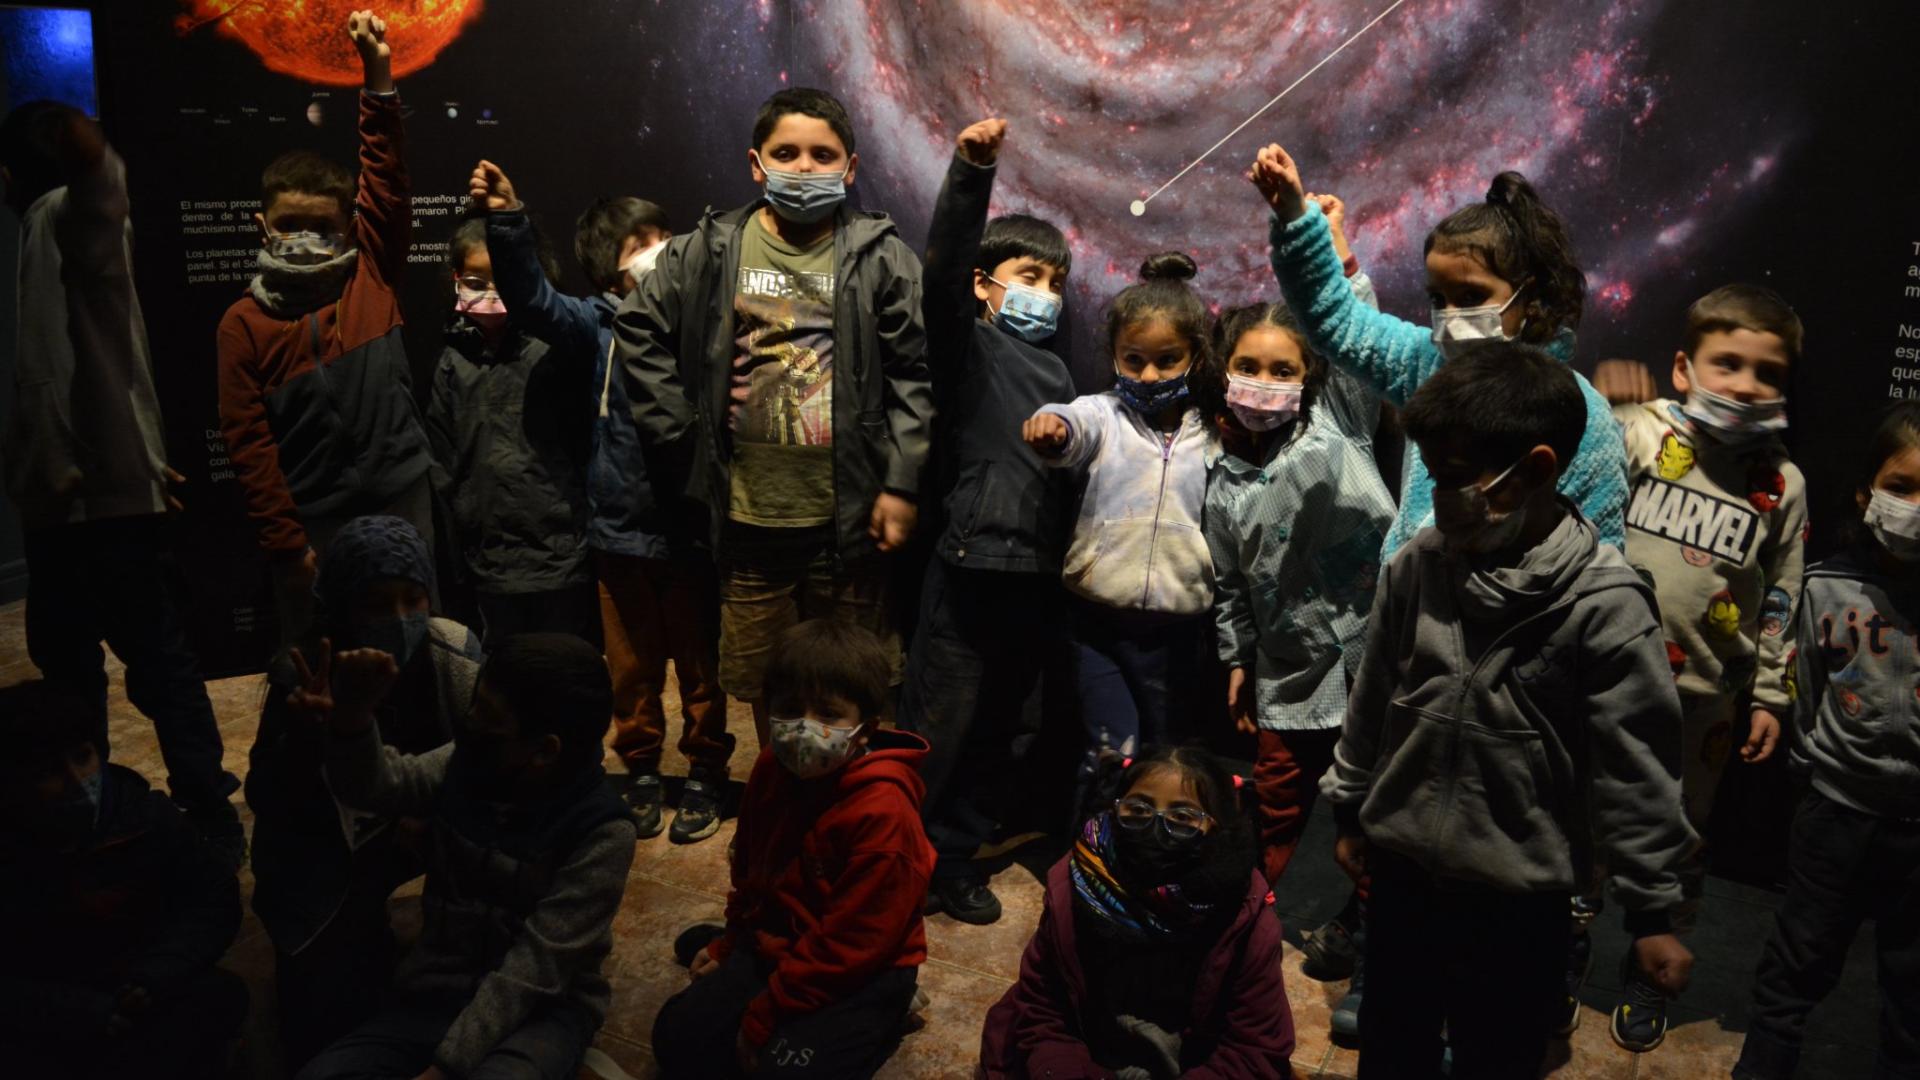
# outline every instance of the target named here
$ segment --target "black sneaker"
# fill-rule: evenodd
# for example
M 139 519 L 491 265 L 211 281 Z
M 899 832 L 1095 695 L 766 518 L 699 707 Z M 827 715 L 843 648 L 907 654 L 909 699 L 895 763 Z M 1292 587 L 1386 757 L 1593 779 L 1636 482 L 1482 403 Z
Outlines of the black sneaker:
M 996 922 L 1002 915 L 1002 904 L 981 877 L 973 875 L 960 875 L 935 879 L 930 885 L 925 909 L 927 913 L 943 912 L 958 921 L 973 925 L 986 925 Z
M 704 840 L 718 831 L 721 822 L 719 789 L 708 781 L 690 778 L 685 785 L 670 831 L 670 841 L 679 844 L 688 844 Z
M 621 794 L 631 811 L 639 840 L 657 837 L 664 829 L 663 815 L 664 793 L 661 778 L 657 773 L 631 774 L 629 782 Z
M 1644 1053 L 1654 1050 L 1663 1042 L 1668 1027 L 1667 998 L 1658 988 L 1647 982 L 1637 968 L 1630 968 L 1624 979 L 1623 999 L 1612 1011 L 1611 1030 L 1613 1041 L 1622 1048 L 1635 1053 Z M 1632 963 L 1629 951 L 1628 964 Z
M 1360 1016 L 1364 988 L 1365 972 L 1364 954 L 1356 955 L 1349 991 L 1335 1005 L 1330 1016 L 1330 1030 L 1335 1037 L 1349 1042 L 1361 1039 Z
M 714 940 L 724 935 L 726 928 L 724 922 L 708 920 L 695 923 L 687 927 L 676 937 L 673 947 L 676 962 L 683 968 L 690 968 L 696 956 L 707 949 Z
M 1349 927 L 1340 919 L 1336 917 L 1308 935 L 1302 945 L 1303 956 L 1302 974 L 1319 981 L 1337 981 L 1351 977 L 1358 962 L 1358 952 Z
M 1582 1011 L 1580 995 L 1590 970 L 1592 953 L 1592 943 L 1588 933 L 1580 931 L 1571 935 L 1568 948 L 1565 982 L 1565 993 L 1560 1024 L 1554 1031 L 1557 1036 L 1566 1037 L 1576 1031 L 1581 1021 Z

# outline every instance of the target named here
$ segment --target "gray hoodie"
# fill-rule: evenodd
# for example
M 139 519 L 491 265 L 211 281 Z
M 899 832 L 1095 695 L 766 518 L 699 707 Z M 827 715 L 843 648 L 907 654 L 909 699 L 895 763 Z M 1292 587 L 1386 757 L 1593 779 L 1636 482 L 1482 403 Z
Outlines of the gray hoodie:
M 1813 788 L 1849 808 L 1880 816 L 1920 821 L 1920 711 L 1914 707 L 1920 692 L 1920 643 L 1911 614 L 1920 610 L 1911 587 L 1882 575 L 1873 567 L 1877 551 L 1846 553 L 1817 564 L 1808 572 L 1801 596 L 1794 710 L 1796 733 L 1789 758 L 1797 773 L 1810 773 Z
M 1570 891 L 1587 886 L 1585 867 L 1605 865 L 1638 933 L 1652 932 L 1681 895 L 1676 868 L 1698 842 L 1683 815 L 1680 794 L 1679 701 L 1648 589 L 1615 548 L 1599 545 L 1594 529 L 1561 497 L 1565 520 L 1513 568 L 1447 552 L 1438 530 L 1426 528 L 1394 558 L 1374 603 L 1368 638 L 1332 769 L 1321 784 L 1344 826 L 1362 828 L 1370 842 L 1410 857 L 1436 877 L 1514 892 Z

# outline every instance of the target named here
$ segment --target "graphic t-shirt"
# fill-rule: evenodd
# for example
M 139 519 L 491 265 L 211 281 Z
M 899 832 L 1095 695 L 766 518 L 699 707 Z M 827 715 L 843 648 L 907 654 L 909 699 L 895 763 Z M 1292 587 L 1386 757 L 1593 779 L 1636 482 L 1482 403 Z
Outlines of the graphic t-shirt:
M 730 422 L 733 444 L 729 515 L 732 520 L 762 527 L 792 528 L 829 525 L 834 519 L 832 366 L 835 281 L 834 244 L 831 234 L 804 251 L 769 233 L 756 213 L 744 227 L 734 305 L 736 348 L 730 386 Z

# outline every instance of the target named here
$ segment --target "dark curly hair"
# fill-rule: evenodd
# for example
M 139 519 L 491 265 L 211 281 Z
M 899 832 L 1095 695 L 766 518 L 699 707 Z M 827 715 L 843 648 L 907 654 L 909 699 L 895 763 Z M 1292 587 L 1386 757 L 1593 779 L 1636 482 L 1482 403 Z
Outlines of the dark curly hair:
M 1212 383 L 1214 376 L 1210 335 L 1210 316 L 1205 304 L 1188 283 L 1197 273 L 1197 264 L 1185 253 L 1168 251 L 1150 256 L 1141 265 L 1138 282 L 1122 290 L 1109 304 L 1105 328 L 1105 344 L 1111 359 L 1118 335 L 1123 329 L 1156 317 L 1167 319 L 1189 347 L 1192 362 L 1188 377 L 1188 386 L 1195 388 Z
M 1517 290 L 1527 289 L 1522 299 L 1528 318 L 1519 340 L 1532 344 L 1545 344 L 1562 329 L 1577 327 L 1584 309 L 1586 278 L 1577 261 L 1562 218 L 1542 201 L 1533 186 L 1518 172 L 1507 171 L 1496 175 L 1483 202 L 1462 208 L 1442 220 L 1429 234 L 1423 251 L 1472 256 Z
M 1225 397 L 1234 349 L 1247 333 L 1263 328 L 1274 328 L 1286 332 L 1300 348 L 1306 367 L 1300 414 L 1301 423 L 1306 423 L 1314 401 L 1327 378 L 1328 367 L 1324 359 L 1310 348 L 1299 323 L 1285 304 L 1278 302 L 1258 302 L 1224 311 L 1215 322 L 1211 342 L 1211 351 L 1216 369 L 1206 385 L 1193 385 L 1193 400 L 1208 421 L 1216 425 L 1231 417 Z

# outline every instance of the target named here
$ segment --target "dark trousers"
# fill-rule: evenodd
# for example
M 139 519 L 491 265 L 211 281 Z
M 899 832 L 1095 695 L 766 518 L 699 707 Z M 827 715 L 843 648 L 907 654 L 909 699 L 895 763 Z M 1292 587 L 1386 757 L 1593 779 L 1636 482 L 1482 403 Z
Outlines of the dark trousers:
M 1881 1000 L 1881 1042 L 1875 1078 L 1920 1078 L 1920 822 L 1889 819 L 1859 812 L 1811 791 L 1800 805 L 1791 830 L 1788 887 L 1755 975 L 1753 1016 L 1736 1075 L 1759 1080 L 1789 1080 L 1797 1066 L 1808 1014 L 1837 985 L 1851 941 L 1866 918 L 1874 918 Z
M 328 1048 L 301 1070 L 296 1080 L 410 1080 L 435 1063 L 434 1051 L 466 1003 L 462 1000 L 403 999 Z M 599 1026 L 592 1018 L 571 1004 L 541 1007 L 486 1055 L 475 1069 L 462 1075 L 461 1080 L 573 1080 Z
M 892 967 L 846 998 L 777 1026 L 760 1051 L 756 1076 L 832 1077 L 853 1080 L 872 1076 L 894 1051 L 915 992 L 918 969 Z M 661 1078 L 740 1077 L 734 1054 L 739 1025 L 749 1002 L 766 989 L 767 979 L 759 973 L 752 951 L 737 950 L 716 970 L 699 979 L 663 1004 L 653 1027 L 653 1046 Z
M 677 745 L 695 776 L 718 781 L 726 778 L 734 741 L 726 732 L 726 701 L 718 686 L 718 607 L 716 575 L 711 561 L 693 557 L 653 559 L 595 551 L 595 564 L 606 655 L 613 683 L 613 749 L 632 774 L 658 773 L 668 725 L 662 699 L 670 659 L 679 689 L 682 733 Z
M 168 546 L 165 518 L 145 515 L 28 531 L 24 537 L 29 574 L 26 622 L 29 656 L 46 680 L 75 694 L 95 709 L 96 740 L 103 759 L 107 756 L 107 680 L 102 641 L 124 662 L 127 699 L 154 723 L 172 797 L 197 820 L 234 818 L 228 797 L 240 783 L 222 768 L 223 746 L 217 722 L 168 586 L 177 573 Z
M 1432 1080 L 1440 1075 L 1443 1026 L 1453 1053 L 1453 1075 L 1481 1080 L 1537 1080 L 1554 1013 L 1563 1000 L 1569 894 L 1565 892 L 1518 894 L 1437 880 L 1406 857 L 1375 847 L 1368 854 L 1370 885 L 1365 943 L 1366 987 L 1359 1021 L 1364 1037 L 1359 1065 L 1360 1080 Z
M 1278 731 L 1261 729 L 1257 737 L 1258 754 L 1254 770 L 1254 786 L 1258 802 L 1256 819 L 1261 844 L 1263 873 L 1270 885 L 1277 886 L 1296 849 L 1318 795 L 1320 778 L 1330 769 L 1340 732 L 1338 728 L 1323 730 Z
M 483 645 L 491 651 L 506 637 L 526 632 L 549 632 L 571 634 L 597 646 L 601 644 L 601 618 L 596 586 L 591 582 L 583 582 L 562 589 L 517 593 L 477 592 L 476 599 L 481 618 Z
M 177 985 L 150 993 L 150 1007 L 135 1017 L 129 1031 L 111 1036 L 103 1028 L 96 1038 L 80 1040 L 64 1032 L 39 1045 L 8 1039 L 0 1069 L 8 1076 L 76 1078 L 80 1080 L 114 1080 L 134 1076 L 159 1080 L 199 1080 L 227 1075 L 232 1048 L 248 1013 L 249 996 L 245 983 L 234 974 L 211 967 Z M 102 992 L 111 993 L 115 987 L 101 987 Z
M 1073 621 L 1084 724 L 1090 745 L 1082 776 L 1090 776 L 1096 756 L 1105 749 L 1129 756 L 1145 745 L 1168 739 L 1195 699 L 1205 658 L 1201 647 L 1209 624 L 1206 615 L 1178 616 L 1120 610 L 1081 600 L 1073 605 Z
M 356 874 L 335 918 L 297 954 L 276 952 L 275 981 L 283 1056 L 290 1075 L 334 1042 L 371 1019 L 389 992 L 398 950 L 390 922 L 387 901 L 395 882 L 385 875 Z
M 981 805 L 989 787 L 1007 774 L 1022 713 L 1051 656 L 1057 656 L 1065 642 L 1063 595 L 1055 575 L 959 569 L 935 557 L 928 565 L 899 714 L 900 726 L 926 737 L 931 749 L 920 770 L 927 787 L 923 805 L 928 835 L 939 857 L 936 877 L 970 872 L 972 855 L 990 838 L 995 816 Z

